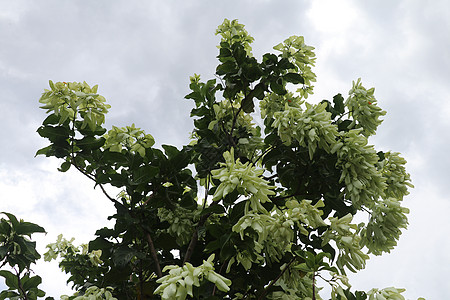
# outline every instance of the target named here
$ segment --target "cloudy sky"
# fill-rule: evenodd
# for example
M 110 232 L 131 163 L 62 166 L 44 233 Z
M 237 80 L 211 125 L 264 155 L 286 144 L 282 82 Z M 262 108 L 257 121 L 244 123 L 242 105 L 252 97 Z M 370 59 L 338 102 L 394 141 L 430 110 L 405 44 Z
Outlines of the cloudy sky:
M 82 81 L 99 85 L 99 93 L 105 96 L 112 107 L 108 116 L 107 127 L 135 124 L 154 136 L 158 144 L 172 144 L 180 147 L 187 142 L 192 123 L 189 117 L 192 102 L 182 98 L 188 93 L 189 76 L 196 72 L 206 79 L 213 79 L 219 38 L 214 35 L 215 29 L 225 18 L 238 19 L 255 39 L 253 46 L 255 57 L 271 51 L 272 47 L 291 35 L 304 35 L 307 44 L 316 47 L 317 62 L 315 70 L 318 78 L 313 101 L 331 98 L 337 93 L 347 94 L 352 81 L 360 77 L 366 87 L 375 87 L 379 105 L 388 112 L 376 137 L 371 140 L 379 150 L 401 152 L 407 160 L 415 188 L 405 200 L 405 205 L 411 209 L 409 229 L 403 234 L 397 248 L 390 254 L 371 259 L 365 270 L 350 277 L 354 289 L 364 290 L 393 286 L 406 288 L 406 299 L 443 299 L 450 294 L 447 268 L 450 264 L 450 241 L 448 237 L 450 201 L 448 194 L 450 158 L 450 3 L 446 0 L 403 0 L 353 1 L 349 0 L 283 1 L 267 0 L 215 1 L 209 0 L 169 1 L 88 1 L 44 0 L 38 1 L 0 0 L 0 211 L 8 211 L 23 219 L 41 224 L 48 231 L 47 235 L 36 236 L 40 252 L 62 232 L 67 238 L 76 237 L 76 243 L 89 242 L 97 228 L 107 225 L 106 217 L 112 213 L 112 206 L 92 184 L 76 172 L 57 173 L 58 162 L 44 157 L 34 158 L 35 151 L 48 144 L 35 132 L 46 115 L 38 103 L 39 96 L 48 85 L 48 81 Z M 35 269 L 44 279 L 42 288 L 55 297 L 70 291 L 55 264 L 40 263 Z

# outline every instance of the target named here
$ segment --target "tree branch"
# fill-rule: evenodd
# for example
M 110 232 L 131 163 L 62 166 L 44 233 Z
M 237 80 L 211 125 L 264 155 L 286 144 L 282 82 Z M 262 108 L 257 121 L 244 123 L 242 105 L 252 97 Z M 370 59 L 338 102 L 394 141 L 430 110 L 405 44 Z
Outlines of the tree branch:
M 183 265 L 190 260 L 191 257 L 194 251 L 198 238 L 198 232 L 199 228 L 203 225 L 211 214 L 212 213 L 207 213 L 201 217 L 195 230 L 193 234 L 187 250 L 186 251 L 183 261 Z M 210 207 L 214 206 L 218 204 L 218 201 L 211 203 Z
M 145 236 L 147 240 L 148 246 L 149 244 L 151 254 L 154 260 L 156 269 L 156 272 L 159 278 L 163 276 L 157 255 L 156 249 L 155 249 L 153 241 L 149 232 L 144 229 L 145 231 Z
M 264 298 L 271 286 L 273 286 L 281 277 L 284 273 L 290 266 L 295 260 L 298 257 L 294 256 L 291 260 L 286 266 L 275 279 L 272 280 L 269 284 L 263 291 L 261 295 L 259 296 L 258 300 L 260 300 L 264 299 Z

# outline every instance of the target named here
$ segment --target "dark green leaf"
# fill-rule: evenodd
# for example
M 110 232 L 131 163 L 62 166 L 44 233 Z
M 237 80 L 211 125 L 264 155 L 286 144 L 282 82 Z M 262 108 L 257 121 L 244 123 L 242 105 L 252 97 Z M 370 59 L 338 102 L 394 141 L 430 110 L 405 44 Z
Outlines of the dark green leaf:
M 68 171 L 71 165 L 71 162 L 69 161 L 65 161 L 65 163 L 64 161 L 58 169 L 58 171 L 63 172 L 64 172 Z
M 129 264 L 132 258 L 136 256 L 137 254 L 136 250 L 132 249 L 127 246 L 123 246 L 118 248 L 113 251 L 112 258 L 113 262 L 117 267 L 122 268 Z
M 18 279 L 16 275 L 9 271 L 5 270 L 0 270 L 0 276 L 4 277 L 6 285 L 11 289 L 17 289 L 19 288 L 18 283 Z
M 338 130 L 341 131 L 348 131 L 350 130 L 349 126 L 353 123 L 352 122 L 351 120 L 345 120 L 343 121 L 338 123 Z
M 227 61 L 224 63 L 219 65 L 216 70 L 216 74 L 220 76 L 231 73 L 235 73 L 237 70 L 237 66 L 235 62 L 236 61 Z
M 63 126 L 51 126 L 47 125 L 45 126 L 41 126 L 37 131 L 40 136 L 48 138 L 52 141 L 56 139 L 64 139 L 68 138 L 70 134 L 70 131 L 67 127 Z
M 176 147 L 169 145 L 162 145 L 162 149 L 163 148 L 165 153 L 169 159 L 169 160 L 174 158 L 179 152 L 179 151 Z
M 99 148 L 103 146 L 105 142 L 105 138 L 101 137 L 100 138 L 96 138 L 93 136 L 85 136 L 85 137 L 79 140 L 76 140 L 76 146 L 83 150 L 94 150 Z
M 287 92 L 283 85 L 281 80 L 276 80 L 278 81 L 273 81 L 270 83 L 270 87 L 272 91 L 279 95 L 285 95 Z
M 202 215 L 204 214 L 213 213 L 218 214 L 222 214 L 226 212 L 224 207 L 223 206 L 219 204 L 214 204 L 216 205 L 212 205 L 206 208 L 202 211 Z
M 42 283 L 42 280 L 40 276 L 34 276 L 30 278 L 28 276 L 21 278 L 21 282 L 23 286 L 23 289 L 26 290 L 36 289 L 38 286 L 38 285 Z
M 335 110 L 339 115 L 344 113 L 345 111 L 344 99 L 340 93 L 333 97 L 334 107 Z
M 295 65 L 290 62 L 289 61 L 287 58 L 283 58 L 278 62 L 277 67 L 284 70 L 293 69 L 295 68 Z
M 242 108 L 245 113 L 252 113 L 254 110 L 254 106 L 253 97 L 246 97 L 242 102 L 241 104 Z
M 38 155 L 44 155 L 48 157 L 49 156 L 51 156 L 52 150 L 52 145 L 48 146 L 38 150 L 35 155 L 35 157 Z
M 51 114 L 43 121 L 43 125 L 55 125 L 59 123 L 60 117 L 55 114 Z
M 36 224 L 28 222 L 21 222 L 16 226 L 15 230 L 18 235 L 27 235 L 29 236 L 34 233 L 45 233 L 45 229 L 42 227 Z
M 283 76 L 283 79 L 294 84 L 304 84 L 304 79 L 300 74 L 294 73 L 288 73 Z
M 5 214 L 8 218 L 10 220 L 11 224 L 14 229 L 19 225 L 19 222 L 15 216 L 16 215 L 10 214 L 12 213 L 2 212 L 2 214 Z
M 13 300 L 19 299 L 20 295 L 18 293 L 11 291 L 2 291 L 0 294 L 0 300 L 9 299 L 15 299 Z

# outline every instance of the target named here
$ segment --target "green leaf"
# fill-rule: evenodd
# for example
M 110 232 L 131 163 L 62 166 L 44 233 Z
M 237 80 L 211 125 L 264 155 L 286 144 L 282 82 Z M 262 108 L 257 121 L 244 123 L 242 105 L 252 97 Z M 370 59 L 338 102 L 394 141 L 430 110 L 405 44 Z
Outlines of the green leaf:
M 158 167 L 146 165 L 147 166 L 140 167 L 133 171 L 133 182 L 137 184 L 142 184 L 140 183 L 148 182 L 152 179 L 159 173 L 159 169 Z
M 19 222 L 15 216 L 16 215 L 14 215 L 10 213 L 5 212 L 1 212 L 1 213 L 6 215 L 10 221 L 12 226 L 13 229 L 14 227 L 14 231 L 16 229 L 19 224 Z
M 219 53 L 220 54 L 216 57 L 220 59 L 223 58 L 227 58 L 232 56 L 232 53 L 230 49 L 228 48 L 220 48 Z
M 246 97 L 242 102 L 241 104 L 242 108 L 245 113 L 250 113 L 254 112 L 254 106 L 253 97 L 249 96 L 251 97 Z
M 280 77 L 279 79 L 270 83 L 270 87 L 272 91 L 279 95 L 285 95 L 287 92 L 282 83 L 282 81 Z
M 219 65 L 216 69 L 216 74 L 220 76 L 231 73 L 236 73 L 237 70 L 237 66 L 235 61 L 227 61 L 224 63 Z
M 117 266 L 117 267 L 122 268 L 128 265 L 132 259 L 132 258 L 136 256 L 137 254 L 136 250 L 132 249 L 127 246 L 121 246 L 113 251 L 112 256 L 113 263 Z
M 215 240 L 209 243 L 205 246 L 205 250 L 204 250 L 206 253 L 210 253 L 220 248 L 221 246 L 219 240 Z
M 237 43 L 236 43 L 232 45 L 233 56 L 238 64 L 242 64 L 245 59 L 246 55 L 246 52 L 244 48 L 241 44 Z
M 11 289 L 17 289 L 19 288 L 18 283 L 18 279 L 16 275 L 9 271 L 5 270 L 0 270 L 0 276 L 4 277 L 6 285 Z
M 29 236 L 34 233 L 46 233 L 45 229 L 42 227 L 36 224 L 29 222 L 20 222 L 15 228 L 16 233 L 19 235 L 27 235 Z
M 283 79 L 294 84 L 304 84 L 304 79 L 300 74 L 294 73 L 288 73 L 283 76 Z
M 293 69 L 295 68 L 295 65 L 290 62 L 289 61 L 287 58 L 283 58 L 278 62 L 277 67 L 284 70 Z
M 204 209 L 201 214 L 204 215 L 204 214 L 213 213 L 218 214 L 222 214 L 226 212 L 224 207 L 223 206 L 219 204 L 214 204 L 216 205 L 212 205 Z
M 12 291 L 2 291 L 0 294 L 0 300 L 8 299 L 12 300 L 16 300 L 20 299 L 20 294 L 17 293 Z
M 162 147 L 169 160 L 173 159 L 180 151 L 175 147 L 170 145 L 162 145 Z
M 338 123 L 338 130 L 341 131 L 348 131 L 350 130 L 349 126 L 353 123 L 352 122 L 351 120 L 343 120 L 343 121 Z
M 105 138 L 101 137 L 100 138 L 96 138 L 93 136 L 85 136 L 85 137 L 79 140 L 76 140 L 75 143 L 76 146 L 83 150 L 93 150 L 98 149 L 103 146 L 105 142 Z
M 64 172 L 68 171 L 71 166 L 71 162 L 69 161 L 65 161 L 65 163 L 64 161 L 58 169 L 58 171 L 63 172 Z
M 43 125 L 55 125 L 59 123 L 60 117 L 55 114 L 51 114 L 43 121 Z
M 333 97 L 334 107 L 334 108 L 338 115 L 339 114 L 343 114 L 345 111 L 344 99 L 340 93 Z
M 63 126 L 53 126 L 45 125 L 47 126 L 41 126 L 37 131 L 38 133 L 41 137 L 45 137 L 53 141 L 56 139 L 65 139 L 69 137 L 70 131 L 67 127 Z
M 35 155 L 35 157 L 39 155 L 44 155 L 48 157 L 51 156 L 52 150 L 53 148 L 51 144 L 50 146 L 48 146 L 38 150 Z
M 21 280 L 22 286 L 23 284 L 23 289 L 27 291 L 32 289 L 36 289 L 38 286 L 38 285 L 42 283 L 42 281 L 41 277 L 36 275 L 30 278 L 27 276 L 23 277 Z

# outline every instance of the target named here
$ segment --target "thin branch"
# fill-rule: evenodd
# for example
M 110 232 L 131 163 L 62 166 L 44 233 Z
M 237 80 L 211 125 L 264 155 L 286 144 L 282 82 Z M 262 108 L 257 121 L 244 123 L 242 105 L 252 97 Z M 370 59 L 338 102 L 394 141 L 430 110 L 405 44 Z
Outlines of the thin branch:
M 256 165 L 257 161 L 261 159 L 266 154 L 275 147 L 271 145 L 270 147 L 269 147 L 262 153 L 258 157 L 253 163 L 252 161 L 252 165 Z
M 20 275 L 20 274 L 14 267 L 14 270 L 16 273 L 17 278 L 18 282 L 18 290 L 19 290 L 22 295 L 23 293 L 24 300 L 28 300 L 28 297 L 26 291 L 25 291 L 21 282 Z
M 313 291 L 312 300 L 316 300 L 315 285 L 315 271 L 313 274 L 313 285 L 312 287 Z
M 291 260 L 277 277 L 270 282 L 268 286 L 267 286 L 259 297 L 258 300 L 260 300 L 264 299 L 264 297 L 268 292 L 268 291 L 281 277 L 284 273 L 290 266 L 295 260 L 298 257 L 294 256 Z
M 196 244 L 198 240 L 198 231 L 201 226 L 205 223 L 208 218 L 212 213 L 207 213 L 201 217 L 195 230 L 193 234 L 187 250 L 186 251 L 183 261 L 183 265 L 190 260 L 191 257 L 194 251 Z M 211 203 L 210 207 L 214 206 L 218 204 L 218 201 Z
M 147 240 L 148 246 L 149 244 L 151 254 L 154 260 L 156 268 L 156 272 L 159 278 L 163 276 L 157 255 L 156 249 L 155 249 L 153 241 L 149 232 L 147 231 L 145 231 L 145 236 Z
M 112 202 L 120 204 L 120 202 L 119 202 L 108 194 L 102 184 L 97 183 L 96 180 L 96 178 L 90 174 L 86 172 L 75 163 L 73 159 L 72 158 L 72 163 L 76 169 L 82 173 L 84 175 L 96 183 L 96 185 L 100 186 L 101 189 L 104 195 Z

